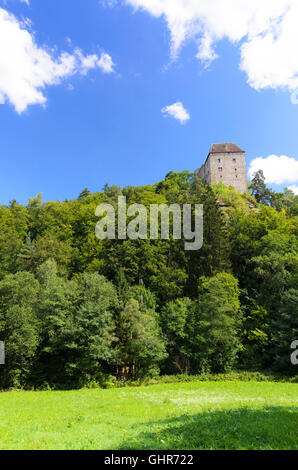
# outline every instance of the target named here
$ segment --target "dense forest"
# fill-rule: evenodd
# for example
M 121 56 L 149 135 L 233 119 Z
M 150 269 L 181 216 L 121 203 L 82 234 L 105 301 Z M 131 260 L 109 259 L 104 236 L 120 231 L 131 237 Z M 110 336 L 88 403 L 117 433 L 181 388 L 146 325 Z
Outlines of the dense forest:
M 6 365 L 0 367 L 0 388 L 18 387 L 37 388 L 73 388 L 99 383 L 108 375 L 120 380 L 137 379 L 160 374 L 199 374 L 204 372 L 217 373 L 232 370 L 271 370 L 286 374 L 297 373 L 290 361 L 290 343 L 298 338 L 297 306 L 298 302 L 297 280 L 298 270 L 297 238 L 298 234 L 298 197 L 288 190 L 276 194 L 266 187 L 262 172 L 258 172 L 250 185 L 249 194 L 242 195 L 222 184 L 206 186 L 190 172 L 170 172 L 164 180 L 154 185 L 123 188 L 106 185 L 101 192 L 91 193 L 86 189 L 74 200 L 43 202 L 41 195 L 31 199 L 25 207 L 15 201 L 0 207 L 0 340 L 5 341 Z M 140 203 L 148 207 L 152 204 L 204 204 L 204 244 L 200 251 L 184 251 L 184 240 L 98 240 L 95 235 L 96 207 L 102 203 L 111 203 L 116 209 L 119 194 L 126 196 L 128 204 Z

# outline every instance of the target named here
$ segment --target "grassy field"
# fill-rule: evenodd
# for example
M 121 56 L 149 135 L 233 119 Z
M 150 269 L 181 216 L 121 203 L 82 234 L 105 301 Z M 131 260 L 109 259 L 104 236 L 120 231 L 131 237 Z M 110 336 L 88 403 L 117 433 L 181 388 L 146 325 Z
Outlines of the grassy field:
M 201 382 L 157 385 L 145 387 L 102 390 L 98 389 L 60 392 L 18 392 L 0 393 L 0 449 L 177 449 L 298 449 L 298 384 L 278 383 L 234 382 Z

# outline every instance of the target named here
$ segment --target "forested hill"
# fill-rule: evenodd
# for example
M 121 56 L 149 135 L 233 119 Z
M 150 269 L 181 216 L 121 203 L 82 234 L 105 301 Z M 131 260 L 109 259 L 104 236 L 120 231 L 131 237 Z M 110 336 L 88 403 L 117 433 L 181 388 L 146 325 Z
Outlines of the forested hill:
M 296 372 L 290 361 L 290 345 L 298 336 L 297 305 L 297 272 L 298 198 L 290 191 L 274 193 L 266 188 L 262 174 L 258 173 L 251 185 L 250 194 L 242 195 L 222 185 L 205 186 L 189 172 L 170 172 L 164 180 L 154 185 L 121 188 L 106 185 L 102 192 L 92 193 L 85 189 L 76 200 L 43 203 L 40 195 L 30 200 L 26 207 L 14 201 L 0 208 L 0 340 L 5 341 L 7 366 L 0 368 L 0 387 L 27 386 L 75 387 L 99 381 L 108 373 L 120 379 L 165 373 L 221 372 L 234 368 L 259 370 L 274 369 L 290 374 Z M 128 204 L 195 203 L 204 204 L 204 243 L 201 251 L 184 251 L 184 240 L 100 241 L 95 237 L 96 207 L 105 201 L 116 206 L 119 194 L 126 196 Z

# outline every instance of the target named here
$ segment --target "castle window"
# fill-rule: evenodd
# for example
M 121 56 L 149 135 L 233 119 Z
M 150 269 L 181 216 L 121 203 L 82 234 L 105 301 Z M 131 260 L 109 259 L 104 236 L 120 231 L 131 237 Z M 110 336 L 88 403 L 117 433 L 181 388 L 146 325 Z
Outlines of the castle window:
M 222 167 L 218 167 L 218 169 L 221 173 L 223 169 Z
M 233 162 L 236 163 L 236 159 L 234 157 Z
M 221 163 L 221 159 L 218 159 L 218 163 Z

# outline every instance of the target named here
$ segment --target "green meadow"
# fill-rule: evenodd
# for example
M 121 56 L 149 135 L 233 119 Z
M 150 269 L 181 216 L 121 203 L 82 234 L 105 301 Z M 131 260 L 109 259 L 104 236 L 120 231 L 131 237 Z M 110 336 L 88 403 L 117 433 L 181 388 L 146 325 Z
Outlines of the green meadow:
M 102 449 L 106 450 L 127 449 L 150 449 L 154 450 L 171 449 L 298 449 L 298 384 L 292 383 L 257 382 L 199 382 L 164 384 L 139 387 L 108 389 L 86 389 L 74 391 L 16 392 L 0 393 L 0 449 Z

